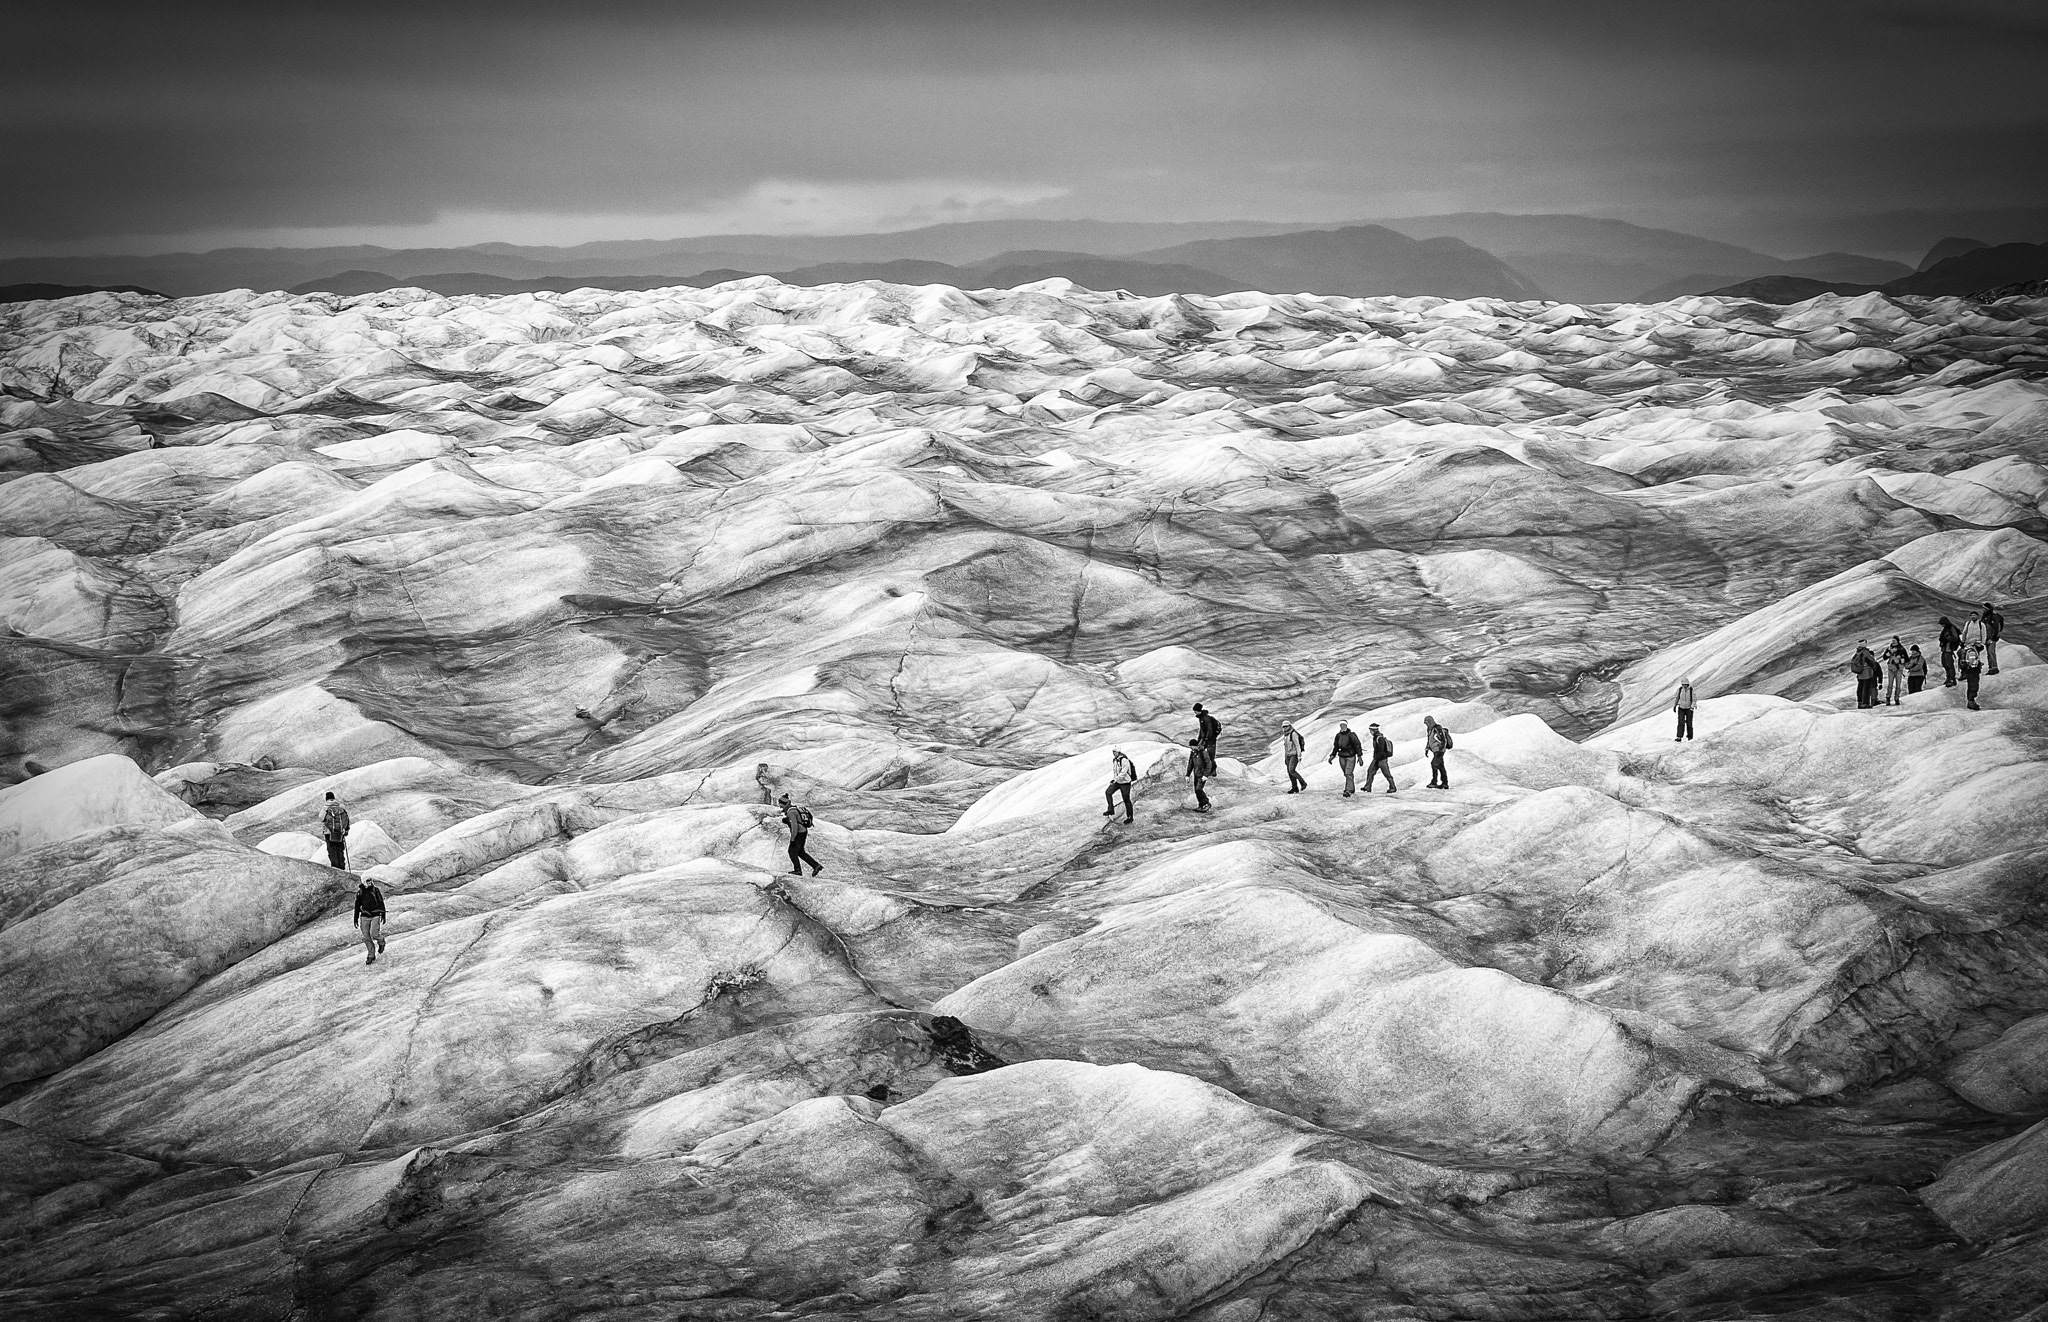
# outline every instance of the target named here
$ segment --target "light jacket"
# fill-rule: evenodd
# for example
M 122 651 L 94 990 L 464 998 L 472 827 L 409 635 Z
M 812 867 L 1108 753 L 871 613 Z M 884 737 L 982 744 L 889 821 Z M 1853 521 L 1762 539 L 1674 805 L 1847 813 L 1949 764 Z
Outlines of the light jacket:
M 1687 683 L 1679 685 L 1674 702 L 1674 710 L 1692 710 L 1696 705 L 1693 685 Z

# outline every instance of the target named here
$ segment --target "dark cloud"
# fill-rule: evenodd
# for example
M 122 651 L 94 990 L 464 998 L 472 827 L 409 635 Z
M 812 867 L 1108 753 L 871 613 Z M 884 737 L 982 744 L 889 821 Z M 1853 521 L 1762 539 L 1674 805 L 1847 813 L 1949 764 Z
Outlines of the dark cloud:
M 16 185 L 0 195 L 0 243 L 213 230 L 418 224 L 450 211 L 653 215 L 691 209 L 773 178 L 853 185 L 927 179 L 985 180 L 1068 190 L 1056 207 L 1114 216 L 1324 218 L 1420 209 L 1580 210 L 1723 231 L 1752 218 L 2044 204 L 2048 115 L 2036 89 L 2043 26 L 2033 5 L 1840 3 L 1674 5 L 1612 2 L 1155 4 L 577 3 L 248 5 L 45 5 L 17 19 L 10 44 L 33 53 L 0 88 L 0 120 Z

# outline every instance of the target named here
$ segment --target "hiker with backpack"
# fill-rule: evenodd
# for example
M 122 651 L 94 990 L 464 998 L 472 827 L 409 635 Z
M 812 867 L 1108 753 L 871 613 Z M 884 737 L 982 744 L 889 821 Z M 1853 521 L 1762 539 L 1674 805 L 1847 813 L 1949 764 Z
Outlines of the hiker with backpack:
M 1293 794 L 1307 788 L 1307 782 L 1298 769 L 1300 759 L 1305 751 L 1305 739 L 1290 723 L 1283 726 L 1282 745 L 1283 758 L 1290 785 L 1287 793 Z
M 1908 654 L 1899 636 L 1895 635 L 1881 654 L 1886 678 L 1884 705 L 1901 705 L 1903 698 L 1903 686 Z
M 347 861 L 347 840 L 351 827 L 350 816 L 344 806 L 330 790 L 326 795 L 321 817 L 322 832 L 326 847 L 330 866 L 337 869 L 345 869 Z
M 1878 682 L 1883 670 L 1865 642 L 1860 640 L 1849 666 L 1856 679 L 1856 702 L 1859 710 L 1876 706 Z
M 1363 750 L 1358 736 L 1350 730 L 1348 723 L 1340 722 L 1338 731 L 1333 741 L 1332 751 L 1326 759 L 1326 765 L 1333 761 L 1338 762 L 1344 777 L 1343 797 L 1351 797 L 1354 793 L 1354 772 Z
M 1693 735 L 1694 715 L 1696 704 L 1695 692 L 1688 677 L 1682 677 L 1674 699 L 1674 708 L 1677 720 L 1674 742 L 1691 739 Z
M 1217 771 L 1216 755 L 1217 742 L 1220 737 L 1220 722 L 1201 705 L 1197 703 L 1192 707 L 1198 723 L 1198 741 L 1204 751 L 1207 764 L 1207 774 L 1213 776 Z
M 793 803 L 789 794 L 783 793 L 779 799 L 782 820 L 790 832 L 790 841 L 788 847 L 792 875 L 802 875 L 803 865 L 810 865 L 813 877 L 822 871 L 821 865 L 807 853 L 805 843 L 814 819 L 807 807 Z
M 1957 654 L 1961 645 L 1961 634 L 1957 626 L 1943 615 L 1939 618 L 1938 639 L 1942 664 L 1946 673 L 1945 687 L 1954 687 L 1957 682 Z
M 1446 789 L 1450 788 L 1444 756 L 1454 745 L 1452 733 L 1432 717 L 1425 715 L 1425 749 L 1429 757 L 1432 775 L 1428 788 Z
M 1370 795 L 1376 773 L 1384 773 L 1388 788 L 1387 793 L 1392 794 L 1396 792 L 1396 786 L 1391 771 L 1391 759 L 1394 753 L 1393 743 L 1381 732 L 1378 723 L 1369 724 L 1372 757 L 1367 769 L 1364 787 L 1366 793 Z
M 1198 813 L 1209 813 L 1211 806 L 1204 788 L 1204 782 L 1211 769 L 1210 753 L 1197 738 L 1189 741 L 1189 754 L 1184 775 L 1192 778 Z
M 1909 647 L 1906 667 L 1907 693 L 1918 693 L 1922 691 L 1928 674 L 1927 661 L 1918 645 L 1914 644 Z
M 1962 673 L 1968 711 L 1981 710 L 1977 700 L 1984 661 L 1983 646 L 1979 643 L 1966 641 L 1959 653 L 1959 665 Z M 1965 634 L 1967 640 L 1968 632 L 1966 627 Z
M 1128 824 L 1133 820 L 1131 789 L 1137 778 L 1137 773 L 1134 763 L 1119 749 L 1112 748 L 1112 776 L 1105 793 L 1107 806 L 1102 816 L 1114 818 L 1117 795 L 1121 794 L 1124 810 L 1124 822 Z
M 1999 673 L 1997 653 L 1997 644 L 2001 637 L 2004 618 L 1991 602 L 1986 602 L 1980 617 L 1984 629 L 1986 673 L 1994 675 Z
M 382 930 L 386 916 L 385 899 L 380 889 L 366 877 L 362 877 L 355 895 L 352 920 L 366 949 L 366 965 L 374 964 L 387 945 Z

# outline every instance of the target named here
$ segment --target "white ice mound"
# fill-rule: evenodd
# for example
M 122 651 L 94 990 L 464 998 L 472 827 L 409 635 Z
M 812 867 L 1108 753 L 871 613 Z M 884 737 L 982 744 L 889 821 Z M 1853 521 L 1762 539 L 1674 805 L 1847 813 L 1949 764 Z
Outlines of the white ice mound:
M 127 757 L 109 754 L 77 761 L 0 790 L 0 857 L 29 852 L 56 843 L 117 826 L 152 827 L 197 818 L 201 815 L 182 800 L 166 791 Z

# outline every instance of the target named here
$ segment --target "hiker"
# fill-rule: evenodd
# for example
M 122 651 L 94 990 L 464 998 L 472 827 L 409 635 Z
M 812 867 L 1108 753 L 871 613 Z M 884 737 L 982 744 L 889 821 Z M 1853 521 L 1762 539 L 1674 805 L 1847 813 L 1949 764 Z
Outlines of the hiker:
M 1185 774 L 1192 778 L 1198 813 L 1209 813 L 1210 803 L 1204 789 L 1204 781 L 1211 768 L 1210 755 L 1200 738 L 1189 740 L 1189 754 Z
M 1894 635 L 1881 655 L 1886 679 L 1884 705 L 1899 705 L 1902 701 L 1902 689 L 1908 654 L 1898 635 Z
M 1878 680 L 1881 674 L 1881 667 L 1864 641 L 1860 640 L 1849 666 L 1856 678 L 1856 700 L 1858 708 L 1868 708 L 1876 704 Z
M 1980 668 L 1984 666 L 1992 650 L 1989 637 L 1989 630 L 1980 613 L 1973 613 L 1962 627 L 1960 633 L 1959 657 L 1968 654 L 1972 649 L 1976 651 Z
M 1299 760 L 1305 751 L 1305 740 L 1291 723 L 1283 726 L 1282 746 L 1283 758 L 1290 784 L 1289 794 L 1297 793 L 1306 788 L 1308 784 L 1298 771 Z
M 386 915 L 385 899 L 380 889 L 367 878 L 362 877 L 355 895 L 352 922 L 359 932 L 366 950 L 366 965 L 375 963 L 379 954 L 385 949 L 386 942 L 382 931 Z
M 1927 677 L 1928 669 L 1927 661 L 1918 645 L 1910 645 L 1906 666 L 1907 693 L 1918 693 L 1922 691 Z
M 1981 616 L 1985 637 L 1985 651 L 1986 673 L 1993 675 L 1999 674 L 1997 644 L 2001 637 L 2004 618 L 1991 602 L 1985 602 Z
M 347 860 L 347 840 L 351 827 L 350 817 L 344 805 L 339 802 L 333 792 L 325 793 L 325 801 L 321 815 L 321 824 L 330 866 L 337 869 L 345 869 Z
M 1326 765 L 1335 760 L 1341 768 L 1344 778 L 1343 797 L 1351 797 L 1354 793 L 1354 772 L 1363 750 L 1358 736 L 1350 730 L 1348 723 L 1340 722 L 1338 731 L 1333 741 L 1332 751 L 1326 759 Z
M 1964 682 L 1967 708 L 1973 711 L 1981 709 L 1977 700 L 1984 659 L 1982 645 L 1966 641 L 1959 653 L 1959 663 Z
M 1443 755 L 1453 747 L 1453 736 L 1447 727 L 1439 723 L 1431 716 L 1425 715 L 1425 749 L 1428 754 L 1432 773 L 1429 788 L 1450 789 Z
M 1957 682 L 1956 656 L 1961 644 L 1961 635 L 1959 630 L 1945 615 L 1939 618 L 1938 642 L 1943 666 L 1946 674 L 1945 687 L 1954 687 Z
M 813 877 L 822 871 L 821 865 L 807 853 L 805 843 L 814 819 L 809 810 L 801 805 L 793 803 L 788 793 L 782 793 L 779 798 L 782 819 L 790 832 L 788 855 L 792 864 L 791 875 L 802 875 L 803 865 L 809 865 Z
M 1390 761 L 1394 751 L 1391 741 L 1381 732 L 1378 723 L 1369 724 L 1369 736 L 1372 747 L 1372 759 L 1368 766 L 1364 786 L 1366 794 L 1370 794 L 1376 773 L 1384 773 L 1387 782 L 1389 795 L 1397 791 L 1391 771 Z
M 1220 737 L 1220 722 L 1204 708 L 1202 704 L 1196 703 L 1193 708 L 1198 724 L 1198 740 L 1204 751 L 1207 763 L 1207 774 L 1214 775 L 1217 769 L 1216 756 L 1217 741 Z
M 1688 677 L 1682 677 L 1674 698 L 1674 710 L 1676 714 L 1676 730 L 1674 742 L 1693 739 L 1694 713 L 1696 702 L 1695 693 Z
M 1102 816 L 1114 817 L 1117 796 L 1121 793 L 1124 809 L 1124 822 L 1129 824 L 1133 819 L 1131 788 L 1138 776 L 1133 762 L 1119 749 L 1112 748 L 1112 777 L 1105 794 L 1107 806 Z

